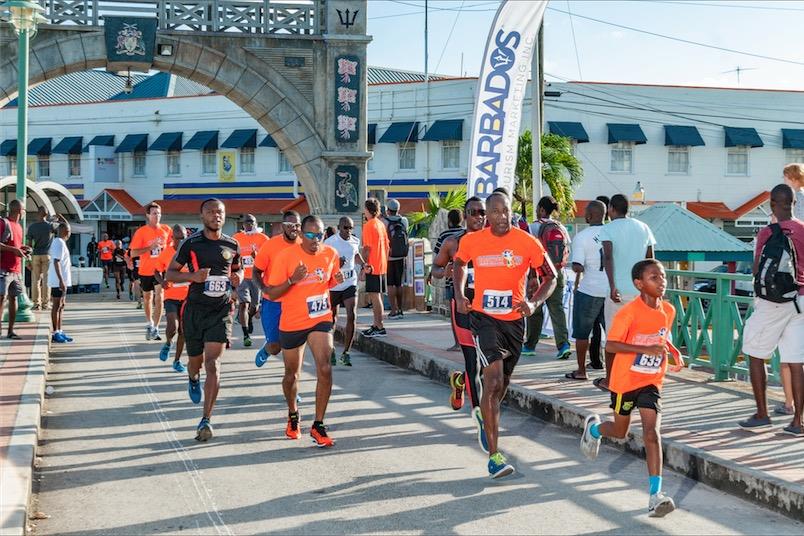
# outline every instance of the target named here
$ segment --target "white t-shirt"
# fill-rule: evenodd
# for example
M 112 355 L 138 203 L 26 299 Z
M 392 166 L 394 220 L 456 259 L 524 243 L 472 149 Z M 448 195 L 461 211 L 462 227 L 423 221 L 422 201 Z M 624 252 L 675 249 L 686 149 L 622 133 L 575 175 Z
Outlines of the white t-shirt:
M 598 237 L 602 226 L 592 226 L 581 231 L 575 236 L 571 253 L 570 262 L 583 266 L 584 270 L 578 289 L 582 293 L 595 297 L 606 297 L 609 293 L 609 285 L 602 261 L 603 255 L 602 244 Z
M 342 291 L 352 286 L 357 286 L 357 275 L 354 260 L 359 250 L 360 244 L 360 240 L 353 235 L 346 241 L 337 233 L 324 241 L 325 244 L 331 246 L 338 252 L 339 256 L 345 258 L 345 262 L 341 269 L 344 278 L 344 282 L 332 288 L 331 291 Z
M 65 284 L 68 288 L 72 286 L 71 277 L 71 267 L 70 254 L 67 246 L 64 240 L 59 237 L 55 237 L 52 242 L 49 251 L 51 261 L 48 268 L 48 286 L 51 288 L 57 288 L 60 286 L 53 261 L 59 260 L 61 274 Z
M 647 248 L 656 245 L 656 241 L 650 228 L 644 222 L 628 217 L 615 219 L 600 228 L 599 238 L 601 242 L 610 241 L 612 245 L 612 253 L 614 268 L 614 283 L 622 296 L 634 296 L 638 293 L 631 278 L 632 267 L 639 261 L 645 259 Z

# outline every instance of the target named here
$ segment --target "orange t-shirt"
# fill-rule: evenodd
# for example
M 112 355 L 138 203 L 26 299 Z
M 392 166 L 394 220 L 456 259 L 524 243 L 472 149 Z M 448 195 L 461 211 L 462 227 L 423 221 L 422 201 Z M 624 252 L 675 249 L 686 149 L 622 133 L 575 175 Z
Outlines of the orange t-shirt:
M 289 332 L 308 329 L 322 322 L 332 322 L 329 289 L 337 284 L 335 277 L 340 271 L 340 256 L 334 248 L 322 244 L 320 250 L 314 254 L 306 253 L 299 244 L 285 249 L 273 259 L 270 277 L 267 284 L 271 286 L 279 285 L 287 281 L 301 262 L 306 266 L 308 273 L 305 279 L 294 284 L 279 300 L 283 306 L 279 327 L 281 331 Z
M 373 218 L 364 223 L 362 233 L 362 245 L 370 248 L 368 260 L 367 258 L 365 262 L 371 266 L 373 275 L 382 275 L 387 273 L 388 256 L 389 248 L 389 240 L 386 227 L 382 221 L 378 218 Z
M 177 283 L 165 281 L 163 286 L 164 290 L 164 299 L 182 301 L 186 300 L 188 294 L 190 283 Z M 175 256 L 176 250 L 170 243 L 162 252 L 157 259 L 154 266 L 155 270 L 164 274 Z M 179 271 L 185 272 L 189 271 L 186 265 Z
M 99 258 L 103 261 L 108 261 L 112 260 L 113 256 L 113 252 L 116 247 L 114 242 L 110 240 L 99 242 L 98 246 Z
M 473 262 L 475 292 L 472 309 L 498 319 L 508 321 L 522 319 L 522 315 L 514 309 L 524 300 L 529 268 L 539 269 L 545 261 L 545 250 L 533 235 L 514 227 L 503 238 L 493 235 L 490 228 L 466 234 L 461 238 L 456 256 L 466 263 Z
M 139 275 L 144 276 L 154 276 L 156 262 L 165 246 L 171 243 L 172 233 L 170 226 L 161 223 L 156 229 L 146 225 L 139 228 L 134 234 L 129 247 L 133 250 L 147 247 L 151 248 L 150 252 L 146 252 L 140 255 Z M 160 237 L 164 240 L 161 247 L 156 244 L 152 246 L 151 242 Z
M 263 272 L 263 283 L 267 286 L 269 280 L 272 264 L 277 255 L 282 251 L 290 247 L 301 243 L 300 237 L 294 242 L 288 242 L 285 238 L 283 232 L 267 240 L 260 248 L 254 261 L 254 267 Z M 269 299 L 266 293 L 262 294 L 265 299 Z
M 662 300 L 659 310 L 650 307 L 638 296 L 619 310 L 616 314 L 611 327 L 607 329 L 607 340 L 637 345 L 650 345 L 661 344 L 667 341 L 675 316 L 675 309 L 669 302 Z M 610 391 L 617 393 L 627 393 L 651 385 L 661 389 L 668 363 L 666 357 L 649 355 L 638 353 L 616 353 L 609 382 Z
M 247 233 L 242 231 L 233 235 L 233 239 L 237 241 L 240 247 L 242 265 L 244 268 L 244 276 L 246 280 L 251 280 L 255 258 L 259 250 L 264 243 L 269 240 L 268 236 L 259 232 Z

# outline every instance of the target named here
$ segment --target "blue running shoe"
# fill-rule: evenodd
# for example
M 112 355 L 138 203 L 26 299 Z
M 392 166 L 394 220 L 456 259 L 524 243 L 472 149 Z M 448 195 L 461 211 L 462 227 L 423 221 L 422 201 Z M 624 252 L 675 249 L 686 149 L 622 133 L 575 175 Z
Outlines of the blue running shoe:
M 72 338 L 62 331 L 61 333 L 60 333 L 65 342 L 73 342 L 74 339 Z
M 204 442 L 212 438 L 213 436 L 213 428 L 209 419 L 205 417 L 202 418 L 197 427 L 197 434 L 195 438 L 197 441 Z
M 481 411 L 482 410 L 478 407 L 472 409 L 472 417 L 476 424 L 477 428 L 477 432 L 478 442 L 481 448 L 484 453 L 488 454 L 488 444 Z
M 167 360 L 169 356 L 171 348 L 171 346 L 167 344 L 164 344 L 160 351 L 159 358 L 163 362 Z
M 68 342 L 63 338 L 63 335 L 59 332 L 55 332 L 57 333 L 53 333 L 51 340 L 56 343 L 64 343 Z
M 200 379 L 195 380 L 190 379 L 188 388 L 189 396 L 192 402 L 196 404 L 200 404 L 202 397 L 202 392 L 201 388 Z
M 256 355 L 255 360 L 255 364 L 258 368 L 263 366 L 267 362 L 269 355 L 263 346 Z
M 177 360 L 173 362 L 173 367 L 172 365 L 173 370 L 177 372 L 182 373 L 186 371 L 186 367 L 179 361 Z
M 571 355 L 571 348 L 569 343 L 563 343 L 558 349 L 556 358 L 559 360 L 568 360 Z
M 490 456 L 488 463 L 488 469 L 490 477 L 493 479 L 501 478 L 513 474 L 515 470 L 513 466 L 507 462 L 506 458 L 498 451 Z
M 536 352 L 534 347 L 530 347 L 524 344 L 521 351 L 521 355 L 526 356 L 531 356 L 536 355 Z

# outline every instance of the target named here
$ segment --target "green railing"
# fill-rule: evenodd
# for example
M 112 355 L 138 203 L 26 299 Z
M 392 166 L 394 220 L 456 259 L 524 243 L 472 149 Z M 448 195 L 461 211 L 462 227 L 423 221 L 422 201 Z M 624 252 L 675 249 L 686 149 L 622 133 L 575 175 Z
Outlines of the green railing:
M 728 381 L 736 374 L 748 376 L 748 358 L 742 352 L 742 338 L 745 321 L 753 311 L 753 298 L 733 294 L 732 289 L 734 281 L 752 281 L 751 275 L 723 273 L 667 270 L 668 284 L 667 297 L 676 309 L 676 317 L 672 331 L 673 341 L 685 356 L 688 364 L 710 368 L 714 372 L 714 381 Z M 694 280 L 715 280 L 715 293 L 684 290 L 693 287 Z M 779 382 L 779 354 L 774 352 L 769 373 L 769 377 Z

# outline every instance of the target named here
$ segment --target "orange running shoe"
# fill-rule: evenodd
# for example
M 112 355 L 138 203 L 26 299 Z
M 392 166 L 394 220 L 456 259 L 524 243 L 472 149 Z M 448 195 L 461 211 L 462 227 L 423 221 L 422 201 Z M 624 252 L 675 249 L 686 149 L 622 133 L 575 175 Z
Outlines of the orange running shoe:
M 327 432 L 323 424 L 315 424 L 311 429 L 310 434 L 315 445 L 320 448 L 328 447 L 332 447 L 334 444 L 334 440 L 328 436 Z
M 459 410 L 463 407 L 464 401 L 463 395 L 465 387 L 464 373 L 456 371 L 450 375 L 450 384 L 451 388 L 450 403 L 453 410 Z
M 298 412 L 293 415 L 289 416 L 287 425 L 286 430 L 286 436 L 290 439 L 296 440 L 301 439 L 301 435 L 299 421 L 299 416 Z

